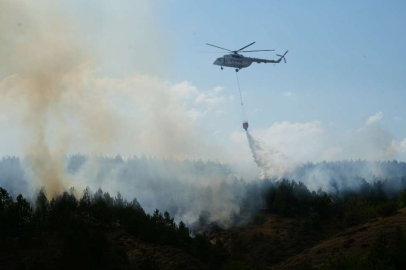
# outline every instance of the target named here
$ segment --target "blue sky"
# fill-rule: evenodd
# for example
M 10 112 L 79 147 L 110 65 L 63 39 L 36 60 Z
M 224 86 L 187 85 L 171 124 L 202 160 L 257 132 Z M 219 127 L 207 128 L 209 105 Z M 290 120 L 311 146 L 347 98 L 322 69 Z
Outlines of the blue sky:
M 178 80 L 188 80 L 203 88 L 209 88 L 219 84 L 225 87 L 228 92 L 237 94 L 236 83 L 233 69 L 220 71 L 218 67 L 211 65 L 216 55 L 198 53 L 198 51 L 215 51 L 203 44 L 210 43 L 232 49 L 241 47 L 253 41 L 257 42 L 251 49 L 275 49 L 280 53 L 289 50 L 287 57 L 288 65 L 254 65 L 240 72 L 241 87 L 245 93 L 244 99 L 248 113 L 258 107 L 261 113 L 248 117 L 253 126 L 270 126 L 273 122 L 286 120 L 303 122 L 317 119 L 325 123 L 333 122 L 345 129 L 357 128 L 370 116 L 381 110 L 384 114 L 383 123 L 389 127 L 399 138 L 403 138 L 406 132 L 406 125 L 393 121 L 395 117 L 406 118 L 406 94 L 405 90 L 406 80 L 405 74 L 406 46 L 406 37 L 404 33 L 406 3 L 402 1 L 393 1 L 386 3 L 379 1 L 254 1 L 249 3 L 245 1 L 206 1 L 200 4 L 190 1 L 171 1 L 165 16 L 168 23 L 167 30 L 176 41 L 176 52 L 173 75 Z M 275 59 L 275 53 L 257 53 L 258 57 Z M 287 91 L 293 94 L 291 98 L 284 96 Z M 237 111 L 229 111 L 235 115 Z
M 266 129 L 276 122 L 288 121 L 292 123 L 302 123 L 319 121 L 333 133 L 338 134 L 359 130 L 371 116 L 380 115 L 379 127 L 399 141 L 405 139 L 406 129 L 406 90 L 405 64 L 406 58 L 406 36 L 404 32 L 406 4 L 403 0 L 386 3 L 379 1 L 252 1 L 207 1 L 199 4 L 189 1 L 171 1 L 165 12 L 166 29 L 171 39 L 176 39 L 176 54 L 172 76 L 178 80 L 187 80 L 203 89 L 219 85 L 224 86 L 227 94 L 238 95 L 233 68 L 220 71 L 219 67 L 211 65 L 217 54 L 199 54 L 198 51 L 218 51 L 203 44 L 209 43 L 232 49 L 237 49 L 253 41 L 258 42 L 250 49 L 276 49 L 277 54 L 289 50 L 287 57 L 288 64 L 272 65 L 255 64 L 239 73 L 244 97 L 244 103 L 252 129 Z M 225 133 L 241 127 L 236 116 L 240 116 L 238 102 L 227 108 L 221 122 L 208 119 L 207 125 L 216 125 Z M 274 59 L 276 54 L 265 52 L 254 55 L 260 57 Z M 357 158 L 356 154 L 350 157 Z
M 288 63 L 275 65 L 255 64 L 239 72 L 241 88 L 251 132 L 268 144 L 280 146 L 280 150 L 296 157 L 295 161 L 353 158 L 390 159 L 394 158 L 406 160 L 406 92 L 405 86 L 406 36 L 404 32 L 406 5 L 404 1 L 283 1 L 193 1 L 179 0 L 157 1 L 84 1 L 74 0 L 59 4 L 37 6 L 21 0 L 28 15 L 44 29 L 55 28 L 59 38 L 66 32 L 86 53 L 80 64 L 86 64 L 86 76 L 92 74 L 86 87 L 91 88 L 92 93 L 99 100 L 112 107 L 113 113 L 127 125 L 123 136 L 130 139 L 133 135 L 140 140 L 163 131 L 154 126 L 163 119 L 153 118 L 145 129 L 149 131 L 142 135 L 139 123 L 153 115 L 167 116 L 171 124 L 185 126 L 184 119 L 192 118 L 192 129 L 179 128 L 178 142 L 194 141 L 193 134 L 199 133 L 196 143 L 208 148 L 197 153 L 211 152 L 208 158 L 217 159 L 212 149 L 226 149 L 222 156 L 245 156 L 252 162 L 241 125 L 241 111 L 234 68 L 222 69 L 212 64 L 215 58 L 223 54 L 206 54 L 199 51 L 220 51 L 204 44 L 209 43 L 231 49 L 238 49 L 252 42 L 257 42 L 250 49 L 275 49 L 275 52 L 251 53 L 255 57 L 277 59 L 276 54 L 290 50 L 286 57 Z M 4 131 L 1 136 L 6 143 L 0 146 L 0 155 L 23 153 L 16 138 L 23 137 L 23 129 L 12 116 L 12 104 L 6 102 L 3 95 L 3 109 L 0 108 L 0 128 Z M 126 154 L 148 152 L 149 148 L 131 149 L 112 143 L 108 153 Z M 19 72 L 17 66 L 7 71 L 0 69 L 0 89 L 7 93 L 5 78 Z M 66 27 L 61 31 L 49 15 L 57 11 L 66 16 Z M 161 143 L 171 156 L 188 156 L 190 149 L 171 147 Z M 134 91 L 132 98 L 126 98 L 129 90 L 123 86 L 143 88 L 142 92 Z M 377 153 L 389 149 L 390 154 Z M 113 89 L 127 89 L 120 92 Z M 102 92 L 108 87 L 110 92 Z M 169 112 L 176 111 L 174 117 Z M 140 141 L 144 146 L 148 141 Z

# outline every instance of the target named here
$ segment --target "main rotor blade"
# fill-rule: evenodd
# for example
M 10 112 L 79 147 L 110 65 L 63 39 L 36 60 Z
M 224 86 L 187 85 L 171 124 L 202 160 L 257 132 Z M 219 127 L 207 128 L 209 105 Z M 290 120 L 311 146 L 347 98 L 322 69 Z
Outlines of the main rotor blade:
M 217 52 L 203 51 L 199 51 L 199 53 L 220 53 L 224 54 L 226 52 Z
M 252 43 L 236 51 L 237 52 L 238 52 L 254 44 L 256 42 L 252 42 Z
M 253 50 L 251 51 L 240 51 L 243 52 L 253 52 L 266 51 L 276 51 L 274 50 Z
M 206 44 L 210 46 L 211 46 L 225 50 L 232 52 L 234 52 L 228 49 L 223 48 L 215 45 L 210 44 Z

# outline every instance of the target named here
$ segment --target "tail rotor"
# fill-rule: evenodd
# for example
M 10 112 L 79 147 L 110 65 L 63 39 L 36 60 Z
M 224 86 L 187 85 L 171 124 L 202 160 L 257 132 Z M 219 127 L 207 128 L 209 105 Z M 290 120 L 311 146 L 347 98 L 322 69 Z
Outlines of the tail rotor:
M 277 54 L 277 56 L 281 57 L 280 60 L 282 60 L 283 59 L 286 64 L 287 62 L 285 56 L 288 52 L 287 50 L 283 55 L 281 55 Z

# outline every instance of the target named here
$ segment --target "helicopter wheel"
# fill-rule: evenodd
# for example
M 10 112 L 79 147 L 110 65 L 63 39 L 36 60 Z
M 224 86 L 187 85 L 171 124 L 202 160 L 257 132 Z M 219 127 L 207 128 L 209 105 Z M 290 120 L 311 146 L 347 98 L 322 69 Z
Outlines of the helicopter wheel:
M 223 67 L 221 67 L 221 70 L 223 70 Z
M 234 70 L 237 72 L 240 70 L 238 69 Z

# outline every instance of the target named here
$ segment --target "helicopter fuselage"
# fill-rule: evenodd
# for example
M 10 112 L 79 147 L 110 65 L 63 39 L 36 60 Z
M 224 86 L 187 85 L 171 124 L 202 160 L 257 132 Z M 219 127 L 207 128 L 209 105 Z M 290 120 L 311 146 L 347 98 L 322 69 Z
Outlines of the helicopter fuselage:
M 238 50 L 231 50 L 207 43 L 207 45 L 231 52 L 233 53 L 222 56 L 216 59 L 213 64 L 216 65 L 221 66 L 221 70 L 224 67 L 230 67 L 235 68 L 238 73 L 239 69 L 249 67 L 253 62 L 260 63 L 280 63 L 283 58 L 286 64 L 285 56 L 288 52 L 287 50 L 284 55 L 276 55 L 280 57 L 278 60 L 272 60 L 256 58 L 246 57 L 238 53 L 241 52 L 250 52 L 271 51 L 275 50 L 251 50 L 247 51 L 243 50 L 250 46 L 256 42 L 253 42 L 249 44 Z
M 253 61 L 249 58 L 242 55 L 236 54 L 230 54 L 222 56 L 216 59 L 213 64 L 216 65 L 224 67 L 229 67 L 241 69 L 241 68 L 245 68 L 251 65 Z
M 216 65 L 223 67 L 229 67 L 236 68 L 236 72 L 240 69 L 248 67 L 253 63 L 280 63 L 281 61 L 284 57 L 284 55 L 282 56 L 277 60 L 272 60 L 256 58 L 246 57 L 237 53 L 238 54 L 235 53 L 231 54 L 225 55 L 222 57 L 220 57 L 215 60 L 213 64 Z

